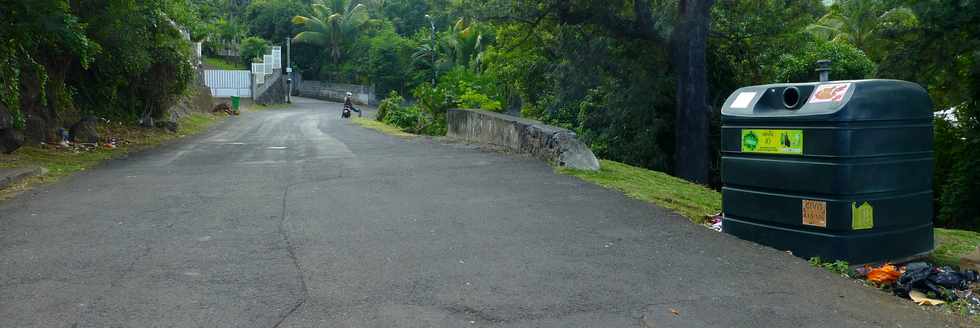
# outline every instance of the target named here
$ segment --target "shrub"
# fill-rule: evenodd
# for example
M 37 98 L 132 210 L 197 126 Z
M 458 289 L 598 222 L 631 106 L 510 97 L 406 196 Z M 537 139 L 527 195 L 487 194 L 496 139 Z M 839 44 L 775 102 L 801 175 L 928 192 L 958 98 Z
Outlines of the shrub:
M 830 76 L 833 80 L 863 79 L 870 77 L 875 72 L 875 65 L 862 50 L 846 43 L 816 40 L 807 43 L 800 47 L 798 53 L 782 55 L 774 67 L 776 80 L 780 82 L 809 82 L 818 80 L 818 74 L 815 70 L 817 61 L 827 59 L 832 61 Z
M 404 98 L 399 95 L 397 91 L 392 90 L 389 94 L 380 104 L 377 111 L 376 118 L 377 121 L 384 122 L 387 115 L 390 112 L 398 111 L 401 105 L 404 101 Z
M 447 101 L 453 106 L 460 106 L 466 108 L 476 108 L 499 112 L 504 111 L 501 93 L 497 85 L 498 81 L 495 77 L 489 74 L 479 74 L 467 69 L 464 67 L 456 67 L 439 78 L 438 89 L 442 90 L 448 98 Z
M 385 123 L 399 127 L 408 130 L 413 133 L 417 131 L 421 115 L 421 113 L 417 106 L 410 106 L 406 107 L 398 107 L 390 108 L 383 120 Z
M 471 89 L 466 91 L 466 93 L 461 96 L 459 100 L 459 106 L 466 108 L 477 108 L 497 112 L 503 111 L 503 107 L 500 101 L 490 99 L 488 96 L 478 93 Z
M 443 119 L 448 109 L 456 105 L 452 100 L 446 89 L 439 87 L 433 87 L 427 84 L 423 84 L 413 90 L 413 95 L 418 103 L 418 105 L 423 112 L 435 119 Z
M 936 171 L 934 184 L 937 198 L 937 212 L 936 225 L 944 227 L 966 229 L 980 232 L 980 168 L 980 131 L 980 110 L 967 106 L 956 108 L 956 123 L 941 119 L 937 120 L 935 138 Z

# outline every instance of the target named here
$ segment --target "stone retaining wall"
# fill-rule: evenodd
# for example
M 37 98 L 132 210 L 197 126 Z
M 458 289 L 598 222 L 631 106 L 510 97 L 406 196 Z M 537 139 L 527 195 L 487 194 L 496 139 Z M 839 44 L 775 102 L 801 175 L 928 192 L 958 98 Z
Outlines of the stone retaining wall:
M 353 93 L 353 100 L 354 104 L 373 106 L 377 103 L 373 87 L 368 86 L 315 81 L 294 79 L 294 91 L 295 95 L 302 97 L 339 102 L 343 102 L 347 92 Z
M 588 146 L 577 139 L 575 133 L 569 130 L 547 125 L 537 121 L 479 110 L 450 109 L 447 114 L 448 131 L 447 136 L 477 143 L 506 147 L 516 152 L 530 154 L 538 158 L 554 163 L 559 166 L 585 170 L 599 170 L 599 162 Z

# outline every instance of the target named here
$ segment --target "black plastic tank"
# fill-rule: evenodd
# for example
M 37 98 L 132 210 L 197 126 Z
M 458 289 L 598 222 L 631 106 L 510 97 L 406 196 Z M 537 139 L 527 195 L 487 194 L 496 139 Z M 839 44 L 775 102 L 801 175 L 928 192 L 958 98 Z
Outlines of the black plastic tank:
M 721 113 L 721 165 L 723 204 L 723 231 L 737 237 L 791 252 L 799 257 L 844 260 L 854 264 L 904 258 L 929 252 L 933 247 L 932 202 L 933 152 L 933 122 L 932 103 L 926 91 L 915 83 L 892 80 L 857 80 L 796 84 L 778 84 L 744 87 L 734 92 L 726 101 Z

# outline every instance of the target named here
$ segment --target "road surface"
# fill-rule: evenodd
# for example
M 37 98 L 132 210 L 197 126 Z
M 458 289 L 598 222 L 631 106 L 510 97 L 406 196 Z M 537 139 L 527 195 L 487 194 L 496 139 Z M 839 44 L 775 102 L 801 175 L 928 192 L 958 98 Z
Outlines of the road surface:
M 546 164 L 532 159 L 483 151 L 471 146 L 421 138 L 406 140 L 380 134 L 339 119 L 339 104 L 300 99 L 293 108 L 250 113 L 227 120 L 206 134 L 118 160 L 0 204 L 0 327 L 801 327 L 931 327 L 964 325 L 948 317 L 921 310 L 904 301 L 810 267 L 801 259 L 699 227 L 670 212 L 555 172 Z

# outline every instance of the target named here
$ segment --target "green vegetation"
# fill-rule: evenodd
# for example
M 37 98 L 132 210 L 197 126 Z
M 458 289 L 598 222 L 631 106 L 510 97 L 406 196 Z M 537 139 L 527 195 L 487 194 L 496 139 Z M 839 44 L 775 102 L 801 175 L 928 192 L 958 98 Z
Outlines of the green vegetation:
M 819 257 L 813 257 L 808 260 L 808 262 L 811 266 L 824 269 L 837 274 L 845 276 L 849 275 L 851 272 L 848 262 L 839 260 L 831 262 L 827 262 Z
M 31 142 L 56 139 L 58 129 L 75 123 L 83 116 L 91 115 L 119 120 L 149 122 L 163 117 L 167 109 L 186 93 L 195 76 L 190 59 L 190 42 L 200 35 L 191 26 L 196 17 L 183 0 L 130 1 L 82 0 L 68 2 L 64 0 L 14 0 L 0 2 L 0 12 L 4 12 L 4 19 L 0 26 L 0 33 L 4 38 L 0 45 L 0 57 L 4 58 L 0 70 L 2 102 L 0 106 L 0 122 L 5 122 L 8 115 L 14 119 L 13 127 L 23 132 Z
M 326 49 L 325 54 L 331 58 L 334 64 L 339 64 L 342 59 L 349 55 L 348 48 L 358 38 L 365 28 L 369 19 L 367 8 L 364 4 L 349 0 L 337 0 L 327 3 L 315 3 L 311 5 L 312 13 L 309 17 L 297 15 L 293 19 L 293 23 L 305 29 L 294 37 L 295 42 L 311 44 Z
M 414 95 L 418 100 L 417 105 L 403 106 L 404 100 L 397 92 L 392 91 L 387 98 L 382 101 L 376 116 L 376 120 L 413 134 L 436 135 L 445 135 L 447 126 L 445 120 L 446 113 L 452 105 L 446 94 L 442 89 L 422 85 L 414 90 Z
M 256 62 L 261 62 L 263 56 L 268 53 L 270 46 L 270 42 L 258 37 L 250 37 L 243 39 L 240 48 L 240 57 L 244 66 L 251 67 L 251 63 Z
M 648 170 L 609 160 L 601 160 L 601 170 L 596 172 L 559 168 L 560 173 L 571 175 L 607 188 L 619 190 L 631 197 L 656 204 L 665 208 L 672 210 L 698 224 L 703 223 L 706 217 L 721 212 L 721 197 L 719 193 L 706 187 L 688 182 L 661 172 Z
M 394 136 L 405 138 L 409 138 L 417 136 L 416 134 L 409 133 L 398 127 L 374 120 L 369 119 L 360 117 L 352 117 L 352 122 L 363 127 L 367 128 L 383 133 Z
M 204 64 L 215 69 L 224 70 L 243 70 L 250 69 L 238 63 L 232 62 L 222 58 L 209 57 L 205 57 L 203 60 Z
M 959 266 L 959 257 L 975 251 L 980 244 L 980 233 L 970 231 L 938 228 L 935 231 L 936 248 L 929 258 L 937 264 Z

